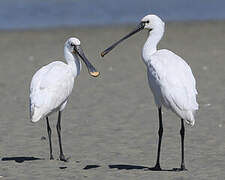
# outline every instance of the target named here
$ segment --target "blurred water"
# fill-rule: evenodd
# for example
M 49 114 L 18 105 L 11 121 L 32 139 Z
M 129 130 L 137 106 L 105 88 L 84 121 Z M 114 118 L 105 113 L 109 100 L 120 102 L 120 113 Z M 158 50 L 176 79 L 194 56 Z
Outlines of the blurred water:
M 137 22 L 143 16 L 150 13 L 154 13 L 160 16 L 165 20 L 198 20 L 221 19 L 225 19 L 225 0 L 0 0 L 0 29 L 13 29 L 36 28 L 64 26 L 94 25 L 133 23 Z

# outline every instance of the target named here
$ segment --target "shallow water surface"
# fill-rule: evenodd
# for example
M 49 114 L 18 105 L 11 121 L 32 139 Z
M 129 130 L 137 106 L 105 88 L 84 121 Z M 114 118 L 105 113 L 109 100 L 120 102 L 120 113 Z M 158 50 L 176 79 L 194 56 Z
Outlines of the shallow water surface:
M 225 19 L 225 13 L 224 9 L 225 5 L 225 0 L 172 0 L 168 1 L 160 0 L 116 0 L 112 1 L 106 0 L 47 0 L 0 0 L 0 29 L 13 29 L 36 28 L 63 26 L 95 25 L 134 23 L 138 21 L 143 16 L 150 13 L 154 13 L 157 14 L 166 20 L 198 20 L 221 19 Z

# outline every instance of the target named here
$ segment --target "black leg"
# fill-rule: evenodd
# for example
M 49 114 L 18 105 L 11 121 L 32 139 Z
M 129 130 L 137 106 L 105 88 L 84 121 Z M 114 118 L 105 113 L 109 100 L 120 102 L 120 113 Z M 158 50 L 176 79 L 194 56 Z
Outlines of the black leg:
M 153 170 L 157 170 L 159 171 L 161 170 L 160 163 L 160 155 L 161 147 L 161 143 L 163 132 L 162 116 L 162 113 L 161 108 L 162 107 L 158 108 L 159 122 L 159 128 L 158 132 L 159 138 L 158 144 L 157 159 L 155 167 L 149 169 Z
M 61 161 L 67 161 L 65 158 L 64 154 L 63 153 L 62 145 L 61 140 L 61 112 L 60 110 L 58 114 L 58 118 L 57 127 L 56 125 L 58 136 L 59 142 L 60 152 L 60 156 L 59 156 Z
M 185 120 L 181 119 L 181 127 L 180 131 L 181 139 L 181 166 L 180 170 L 183 170 L 181 171 L 186 170 L 188 169 L 185 168 L 184 155 L 184 140 L 185 132 L 184 121 Z
M 51 130 L 49 122 L 48 117 L 46 117 L 47 125 L 47 130 L 49 139 L 50 153 L 50 160 L 53 160 L 54 159 L 52 153 L 52 148 L 51 135 Z

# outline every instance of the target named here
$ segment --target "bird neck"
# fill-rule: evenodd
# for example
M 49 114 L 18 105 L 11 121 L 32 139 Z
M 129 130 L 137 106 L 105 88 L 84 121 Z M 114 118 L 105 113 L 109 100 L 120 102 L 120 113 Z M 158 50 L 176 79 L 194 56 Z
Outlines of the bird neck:
M 65 47 L 64 50 L 64 55 L 68 65 L 69 66 L 71 67 L 73 72 L 74 76 L 75 77 L 80 74 L 81 66 L 81 64 L 79 58 L 77 54 L 74 54 L 69 51 L 67 47 Z
M 142 56 L 142 57 L 144 61 L 146 65 L 150 59 L 151 55 L 153 55 L 157 50 L 157 46 L 163 35 L 164 31 L 164 27 L 158 27 L 160 28 L 156 28 L 151 31 L 149 31 L 149 34 L 147 39 L 143 47 Z

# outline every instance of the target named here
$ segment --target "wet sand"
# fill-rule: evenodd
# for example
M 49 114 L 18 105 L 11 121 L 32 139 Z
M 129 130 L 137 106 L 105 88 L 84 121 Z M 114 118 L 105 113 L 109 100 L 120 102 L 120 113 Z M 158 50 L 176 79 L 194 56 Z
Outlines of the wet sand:
M 45 30 L 9 32 L 0 32 L 0 164 L 0 179 L 67 179 L 113 180 L 117 179 L 142 180 L 147 179 L 174 180 L 203 180 L 210 179 L 223 180 L 225 176 L 225 109 L 225 41 L 224 37 L 225 31 L 225 22 L 220 22 L 204 22 L 168 23 L 164 37 L 160 43 L 158 48 L 168 48 L 184 58 L 190 65 L 196 78 L 199 95 L 198 100 L 200 108 L 196 116 L 196 125 L 192 128 L 186 126 L 185 153 L 187 172 L 174 172 L 169 170 L 180 167 L 180 121 L 174 114 L 164 109 L 163 119 L 164 125 L 164 132 L 161 157 L 161 166 L 165 171 L 158 172 L 146 171 L 146 167 L 153 167 L 156 159 L 158 122 L 157 110 L 147 83 L 146 68 L 140 57 L 142 47 L 146 37 L 146 32 L 139 33 L 122 44 L 104 58 L 100 58 L 100 51 L 131 30 L 133 26 L 90 27 L 76 28 L 62 28 Z M 46 123 L 43 119 L 35 124 L 30 123 L 28 113 L 29 84 L 33 74 L 38 68 L 55 60 L 63 60 L 63 45 L 66 39 L 72 36 L 79 37 L 86 55 L 102 74 L 96 79 L 89 76 L 84 65 L 81 73 L 75 82 L 75 86 L 62 118 L 62 137 L 65 156 L 71 159 L 68 163 L 58 161 L 59 151 L 56 129 L 56 114 L 50 117 L 53 134 L 53 153 L 55 160 L 49 161 L 49 147 L 47 138 Z

